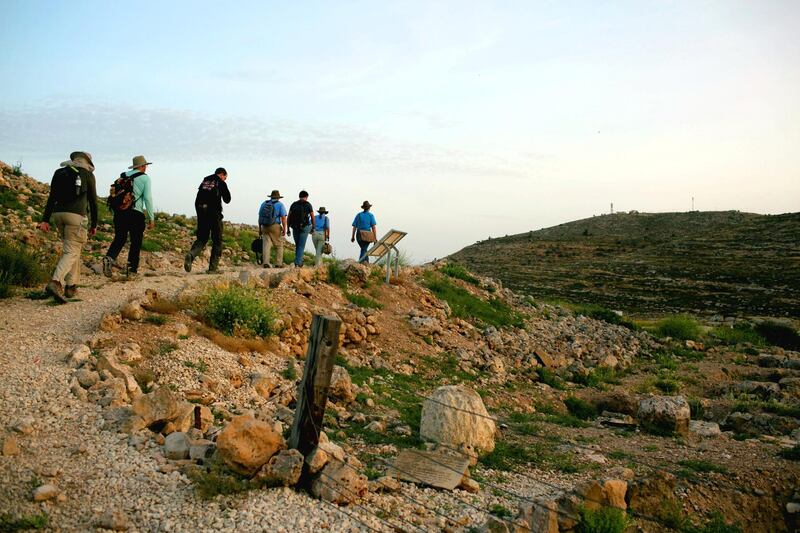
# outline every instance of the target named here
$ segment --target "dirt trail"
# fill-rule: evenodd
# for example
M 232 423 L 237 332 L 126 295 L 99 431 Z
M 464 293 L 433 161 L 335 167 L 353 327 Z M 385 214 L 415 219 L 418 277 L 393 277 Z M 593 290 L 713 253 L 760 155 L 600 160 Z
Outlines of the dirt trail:
M 103 408 L 76 400 L 70 392 L 71 369 L 63 362 L 64 356 L 78 343 L 94 332 L 103 314 L 117 309 L 131 296 L 152 287 L 168 297 L 195 276 L 181 273 L 146 277 L 127 283 L 110 283 L 96 277 L 87 278 L 91 286 L 81 289 L 78 301 L 59 306 L 50 305 L 47 301 L 15 298 L 0 302 L 0 443 L 11 437 L 17 440 L 20 450 L 18 455 L 0 456 L 0 513 L 17 517 L 48 513 L 51 531 L 92 531 L 103 514 L 110 509 L 125 510 L 134 531 L 199 531 L 203 530 L 260 531 L 267 527 L 279 531 L 296 531 L 323 528 L 341 531 L 356 528 L 359 524 L 337 511 L 290 490 L 253 491 L 238 499 L 235 508 L 226 508 L 225 500 L 203 501 L 197 499 L 187 479 L 177 472 L 163 474 L 158 470 L 163 461 L 152 443 L 139 451 L 129 444 L 130 435 L 104 430 Z M 64 501 L 32 502 L 32 489 L 40 483 L 52 483 L 58 487 Z M 27 417 L 34 418 L 33 431 L 28 434 L 16 433 L 12 428 Z

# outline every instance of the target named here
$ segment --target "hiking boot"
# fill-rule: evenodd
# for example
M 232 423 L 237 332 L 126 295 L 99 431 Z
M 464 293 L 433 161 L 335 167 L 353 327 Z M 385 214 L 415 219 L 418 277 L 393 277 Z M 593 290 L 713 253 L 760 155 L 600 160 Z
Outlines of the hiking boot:
M 112 268 L 113 260 L 108 256 L 104 256 L 102 262 L 102 268 L 103 274 L 107 277 L 112 277 Z
M 55 280 L 51 280 L 45 287 L 45 292 L 51 296 L 60 303 L 67 303 L 67 301 L 63 294 L 62 285 L 59 281 Z
M 265 268 L 273 268 L 273 265 L 269 264 L 270 263 L 266 263 L 262 265 L 264 269 Z
M 188 253 L 185 255 L 183 267 L 184 265 L 184 270 L 188 273 L 190 273 L 192 269 L 193 257 L 191 253 Z
M 134 279 L 138 277 L 138 273 L 137 270 L 131 268 L 130 264 L 127 264 L 126 267 L 125 274 L 128 279 Z
M 67 299 L 72 298 L 76 297 L 77 293 L 77 286 L 75 285 L 66 285 L 64 289 L 64 295 Z

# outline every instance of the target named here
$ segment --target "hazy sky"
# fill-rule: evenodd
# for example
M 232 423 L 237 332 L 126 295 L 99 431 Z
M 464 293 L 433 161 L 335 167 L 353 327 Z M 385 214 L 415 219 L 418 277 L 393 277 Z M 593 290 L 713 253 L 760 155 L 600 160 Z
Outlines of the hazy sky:
M 525 231 L 606 212 L 611 201 L 617 210 L 688 211 L 693 195 L 698 209 L 777 213 L 800 210 L 800 1 L 779 1 L 495 2 L 345 2 L 141 2 L 0 0 L 4 22 L 0 37 L 0 158 L 45 181 L 72 149 L 93 152 L 101 194 L 137 153 L 157 163 L 150 168 L 157 210 L 192 214 L 196 185 L 219 164 L 228 168 L 233 203 L 225 208 L 228 220 L 253 223 L 260 201 L 276 187 L 291 201 L 305 187 L 313 204 L 330 210 L 337 257 L 355 256 L 356 248 L 349 243 L 349 226 L 363 199 L 372 201 L 380 233 L 393 227 L 410 232 L 403 245 L 417 262 L 444 256 L 480 239 Z

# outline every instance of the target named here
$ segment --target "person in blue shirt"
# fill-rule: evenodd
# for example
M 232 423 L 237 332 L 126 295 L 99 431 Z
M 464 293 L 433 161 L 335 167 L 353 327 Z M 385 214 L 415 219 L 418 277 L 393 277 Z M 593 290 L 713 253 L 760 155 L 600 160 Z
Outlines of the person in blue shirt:
M 276 249 L 276 267 L 283 267 L 284 240 L 283 236 L 287 234 L 287 211 L 284 205 L 280 200 L 281 196 L 278 190 L 273 190 L 269 199 L 262 203 L 259 209 L 259 227 L 262 238 L 262 263 L 264 268 L 271 268 L 270 257 L 272 246 L 275 245 Z
M 351 242 L 357 242 L 360 248 L 359 262 L 368 264 L 367 250 L 371 244 L 377 241 L 377 229 L 375 216 L 369 211 L 372 206 L 368 201 L 364 201 L 361 206 L 362 211 L 355 216 L 352 226 Z
M 318 215 L 315 219 L 314 233 L 312 235 L 312 241 L 314 245 L 316 255 L 315 258 L 315 265 L 317 266 L 321 264 L 323 255 L 322 251 L 325 243 L 329 242 L 330 238 L 330 220 L 328 216 L 328 212 L 325 207 L 320 207 L 318 210 Z

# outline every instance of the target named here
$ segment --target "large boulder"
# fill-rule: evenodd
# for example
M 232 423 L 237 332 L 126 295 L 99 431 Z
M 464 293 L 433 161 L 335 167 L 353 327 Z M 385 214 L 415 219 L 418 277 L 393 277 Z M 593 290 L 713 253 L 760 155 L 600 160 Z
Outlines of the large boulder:
M 221 459 L 233 470 L 244 475 L 252 476 L 280 450 L 286 447 L 283 437 L 268 423 L 258 420 L 248 415 L 234 417 L 220 434 L 216 440 L 217 451 Z
M 495 446 L 494 438 L 496 431 L 495 423 L 488 413 L 480 396 L 474 391 L 462 385 L 456 386 L 444 386 L 437 389 L 423 402 L 420 429 L 420 435 L 423 439 L 435 442 L 448 447 L 459 449 L 463 447 L 471 448 L 478 452 L 491 452 Z
M 667 435 L 675 433 L 685 435 L 689 434 L 690 406 L 683 396 L 651 396 L 640 401 L 637 415 L 640 425 L 645 429 L 653 433 Z
M 164 455 L 167 459 L 180 460 L 189 458 L 190 445 L 190 441 L 186 433 L 180 432 L 174 432 L 166 436 L 164 447 Z
M 311 487 L 312 495 L 336 504 L 347 504 L 356 502 L 365 496 L 368 491 L 368 481 L 365 475 L 360 475 L 357 467 L 347 462 L 333 460 L 327 464 L 313 481 Z
M 105 370 L 109 371 L 114 377 L 124 380 L 126 391 L 132 397 L 140 396 L 142 392 L 134 376 L 130 367 L 119 362 L 114 355 L 110 354 L 99 356 L 96 366 L 98 372 Z

